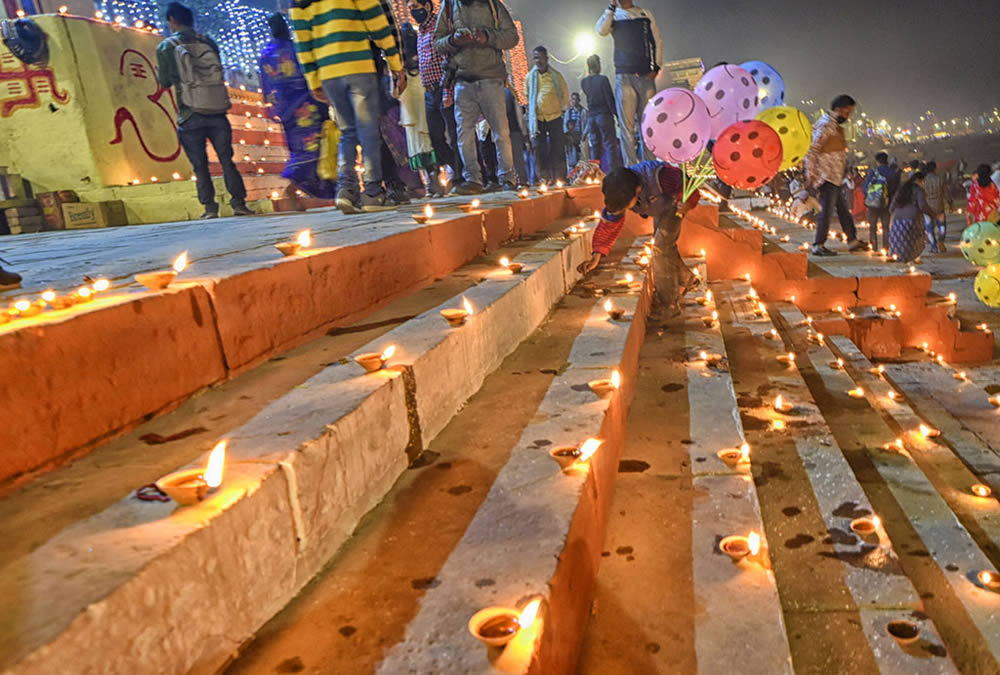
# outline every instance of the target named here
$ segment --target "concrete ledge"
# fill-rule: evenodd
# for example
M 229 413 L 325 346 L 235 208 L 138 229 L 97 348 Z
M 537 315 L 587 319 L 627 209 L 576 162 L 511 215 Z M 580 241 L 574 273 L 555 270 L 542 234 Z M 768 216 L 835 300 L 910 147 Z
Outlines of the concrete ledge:
M 442 583 L 424 596 L 418 616 L 409 623 L 404 640 L 389 651 L 377 670 L 382 673 L 492 672 L 573 673 L 592 595 L 624 434 L 624 429 L 652 288 L 647 284 L 638 296 L 615 296 L 616 306 L 624 308 L 631 319 L 625 322 L 611 322 L 598 302 L 571 350 L 569 367 L 554 379 L 533 423 L 524 430 L 521 439 L 462 538 L 436 577 Z M 489 650 L 469 635 L 465 625 L 474 612 L 491 605 L 514 605 L 533 596 L 545 598 L 545 607 L 534 629 L 502 650 Z M 599 437 L 605 441 L 586 467 L 564 469 L 547 452 L 554 447 L 579 444 L 588 437 Z M 623 390 L 605 402 L 586 389 L 587 381 L 606 376 L 616 366 L 623 373 Z M 476 579 L 494 578 L 494 585 L 476 585 Z
M 336 248 L 318 248 L 296 258 L 247 265 L 196 284 L 186 283 L 159 293 L 128 293 L 100 299 L 90 304 L 0 326 L 0 340 L 6 400 L 24 402 L 0 411 L 0 447 L 7 448 L 0 462 L 0 484 L 51 465 L 70 455 L 85 453 L 95 445 L 205 388 L 235 375 L 318 334 L 337 321 L 355 315 L 455 269 L 514 236 L 537 232 L 570 209 L 599 195 L 597 188 L 583 188 L 522 201 L 484 205 L 483 212 L 438 220 L 418 227 L 403 213 L 387 214 L 388 222 L 360 226 L 338 234 L 337 239 L 348 243 Z
M 432 438 L 435 426 L 464 402 L 441 392 L 468 390 L 535 329 L 572 280 L 563 275 L 585 259 L 590 232 L 537 251 L 528 274 L 490 278 L 466 294 L 484 302 L 483 310 L 460 329 L 450 329 L 435 308 L 359 351 L 376 351 L 397 340 L 396 367 L 367 376 L 354 361 L 330 367 L 271 404 L 231 436 L 226 479 L 220 492 L 195 507 L 174 509 L 171 504 L 148 504 L 126 499 L 68 529 L 0 573 L 0 615 L 17 618 L 0 626 L 0 668 L 6 673 L 100 672 L 109 674 L 143 672 L 153 663 L 162 672 L 215 672 L 253 632 L 289 601 L 325 564 L 369 509 L 378 503 L 408 464 L 410 455 L 422 449 L 420 409 L 434 412 L 423 438 Z M 533 305 L 527 312 L 491 311 L 485 303 Z M 433 370 L 441 359 L 461 364 L 461 368 Z M 437 408 L 420 402 L 426 396 Z

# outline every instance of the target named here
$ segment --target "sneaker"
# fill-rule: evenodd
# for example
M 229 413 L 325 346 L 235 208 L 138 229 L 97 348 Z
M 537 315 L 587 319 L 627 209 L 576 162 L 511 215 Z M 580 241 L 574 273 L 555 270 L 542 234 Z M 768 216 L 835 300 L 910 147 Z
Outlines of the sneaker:
M 244 204 L 240 206 L 233 206 L 234 216 L 246 216 L 257 215 L 254 211 L 250 209 Z
M 453 189 L 452 194 L 457 195 L 478 195 L 483 193 L 483 187 L 481 184 L 469 181 L 458 185 Z
M 518 192 L 518 187 L 514 183 L 507 181 L 502 184 L 501 190 L 505 192 Z
M 861 250 L 868 250 L 869 244 L 862 240 L 856 239 L 848 243 L 848 251 L 853 252 Z
M 0 291 L 18 288 L 21 286 L 22 277 L 18 274 L 7 270 L 0 266 Z
M 812 255 L 820 257 L 829 257 L 838 255 L 835 252 L 828 249 L 824 246 L 818 246 L 814 245 L 811 250 Z
M 394 197 L 383 192 L 377 195 L 371 196 L 367 194 L 362 195 L 360 202 L 361 211 L 367 213 L 385 211 L 395 209 L 400 204 Z
M 361 212 L 357 205 L 358 201 L 356 194 L 348 190 L 342 189 L 336 193 L 335 203 L 336 207 L 344 214 L 356 214 Z
M 215 219 L 219 218 L 219 214 L 217 210 L 206 210 L 200 217 L 201 220 Z

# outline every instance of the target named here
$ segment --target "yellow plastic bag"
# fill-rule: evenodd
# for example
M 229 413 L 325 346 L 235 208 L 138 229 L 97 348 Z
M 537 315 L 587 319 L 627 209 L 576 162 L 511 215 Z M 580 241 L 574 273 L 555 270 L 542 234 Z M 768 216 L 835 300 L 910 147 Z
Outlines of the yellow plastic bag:
M 320 154 L 317 167 L 317 173 L 320 178 L 326 180 L 335 180 L 337 176 L 337 164 L 340 130 L 332 120 L 326 120 L 323 124 L 320 142 Z

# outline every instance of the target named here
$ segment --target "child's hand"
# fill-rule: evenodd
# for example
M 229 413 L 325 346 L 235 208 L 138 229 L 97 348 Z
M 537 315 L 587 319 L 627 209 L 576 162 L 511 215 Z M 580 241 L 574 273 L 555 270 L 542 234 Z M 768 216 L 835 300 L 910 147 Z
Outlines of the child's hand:
M 596 269 L 602 259 L 602 255 L 598 253 L 594 253 L 590 259 L 580 264 L 577 268 L 578 272 L 585 275 Z

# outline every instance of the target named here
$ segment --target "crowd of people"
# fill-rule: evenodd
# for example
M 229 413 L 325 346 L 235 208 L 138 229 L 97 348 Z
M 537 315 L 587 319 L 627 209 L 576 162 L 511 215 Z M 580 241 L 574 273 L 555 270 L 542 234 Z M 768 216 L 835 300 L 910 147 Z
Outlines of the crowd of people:
M 273 39 L 264 49 L 260 60 L 261 88 L 284 127 L 290 158 L 283 175 L 290 181 L 284 195 L 297 207 L 299 193 L 333 200 L 344 213 L 385 210 L 419 196 L 470 195 L 568 179 L 581 160 L 591 160 L 605 172 L 649 156 L 636 132 L 662 62 L 662 46 L 653 15 L 630 0 L 614 0 L 597 22 L 597 33 L 614 38 L 615 87 L 603 73 L 598 56 L 587 59 L 588 75 L 579 83 L 571 83 L 551 64 L 546 46 L 532 49 L 533 65 L 524 83 L 512 83 L 503 53 L 518 45 L 519 35 L 507 7 L 499 0 L 408 0 L 409 17 L 397 17 L 386 0 L 299 0 L 290 7 L 291 30 L 282 13 L 268 19 Z M 172 34 L 158 49 L 161 85 L 175 87 L 179 106 L 178 133 L 196 176 L 204 218 L 217 218 L 219 211 L 208 169 L 206 143 L 211 141 L 221 164 L 235 214 L 248 214 L 245 188 L 232 160 L 231 131 L 225 113 L 229 101 L 221 94 L 206 107 L 187 100 L 221 81 L 218 46 L 195 29 L 192 11 L 178 2 L 168 4 L 166 16 Z M 321 155 L 336 155 L 336 175 L 321 175 Z M 178 64 L 192 62 L 194 75 L 181 73 Z

